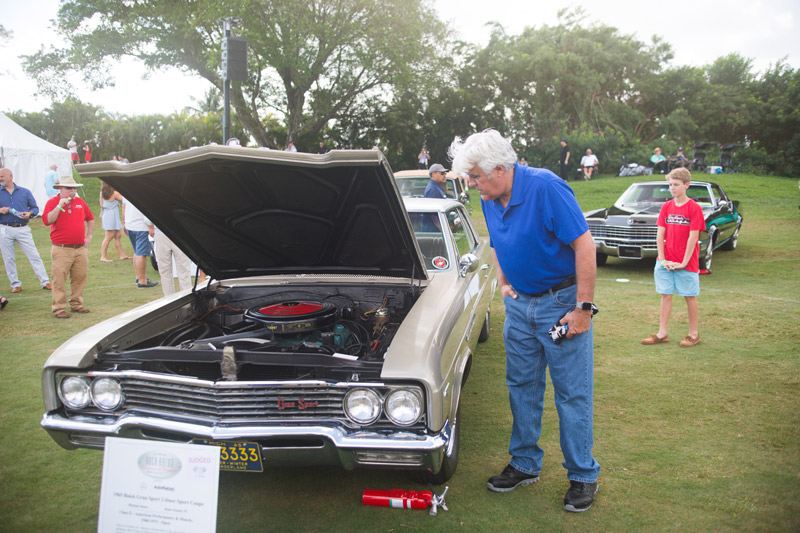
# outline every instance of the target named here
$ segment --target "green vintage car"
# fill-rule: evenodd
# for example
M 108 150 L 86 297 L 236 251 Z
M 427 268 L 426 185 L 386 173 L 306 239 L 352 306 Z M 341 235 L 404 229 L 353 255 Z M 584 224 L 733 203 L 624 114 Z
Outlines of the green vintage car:
M 657 257 L 657 219 L 662 205 L 672 198 L 666 180 L 633 183 L 610 208 L 599 209 L 583 213 L 597 248 L 597 265 L 604 265 L 609 256 L 638 260 Z M 693 180 L 686 194 L 699 203 L 705 215 L 706 231 L 700 233 L 700 269 L 711 269 L 713 253 L 716 249 L 731 250 L 736 249 L 743 218 L 738 201 L 732 201 L 717 183 Z

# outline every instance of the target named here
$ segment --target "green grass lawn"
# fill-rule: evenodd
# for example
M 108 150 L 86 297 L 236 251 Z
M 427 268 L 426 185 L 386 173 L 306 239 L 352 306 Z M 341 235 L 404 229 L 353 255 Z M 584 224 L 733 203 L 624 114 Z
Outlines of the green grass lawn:
M 700 328 L 702 343 L 690 350 L 677 347 L 687 328 L 685 304 L 676 297 L 668 345 L 642 346 L 638 341 L 657 329 L 659 300 L 652 283 L 652 263 L 611 259 L 598 272 L 595 300 L 602 311 L 595 317 L 595 456 L 601 464 L 600 490 L 594 508 L 580 515 L 563 512 L 561 503 L 567 484 L 560 451 L 552 389 L 548 390 L 541 444 L 546 453 L 540 482 L 503 495 L 487 491 L 486 480 L 505 466 L 510 428 L 502 337 L 503 304 L 497 297 L 492 304 L 492 339 L 478 348 L 462 406 L 461 460 L 447 497 L 450 510 L 432 518 L 425 512 L 361 506 L 362 489 L 423 489 L 401 473 L 389 471 L 344 471 L 338 468 L 268 468 L 264 474 L 221 474 L 218 525 L 219 531 L 383 531 L 414 530 L 512 531 L 550 530 L 800 531 L 800 196 L 794 179 L 738 175 L 714 177 L 732 198 L 741 201 L 744 222 L 737 251 L 715 253 L 713 275 L 701 277 Z M 23 254 L 16 257 L 24 292 L 11 296 L 5 276 L 0 276 L 0 290 L 12 301 L 0 315 L 2 382 L 0 389 L 0 531 L 90 531 L 96 529 L 102 461 L 101 451 L 63 451 L 38 427 L 42 411 L 40 372 L 45 359 L 61 343 L 89 325 L 161 296 L 161 289 L 136 289 L 131 261 L 99 262 L 102 233 L 99 223 L 92 246 L 89 279 L 84 296 L 90 314 L 57 321 L 50 316 L 50 293 L 41 290 Z M 571 182 L 583 210 L 609 206 L 635 178 L 600 177 L 589 182 Z M 50 261 L 47 230 L 36 220 L 34 237 L 48 269 Z M 97 182 L 89 179 L 83 195 L 96 210 Z M 485 233 L 479 202 L 472 190 L 475 222 Z

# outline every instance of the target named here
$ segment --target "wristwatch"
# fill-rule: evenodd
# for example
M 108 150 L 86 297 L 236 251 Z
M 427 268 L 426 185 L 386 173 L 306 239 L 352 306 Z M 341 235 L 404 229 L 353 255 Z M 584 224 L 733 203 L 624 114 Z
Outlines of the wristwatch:
M 591 311 L 593 315 L 598 313 L 599 309 L 591 302 L 584 302 L 580 301 L 576 303 L 576 308 L 585 311 Z

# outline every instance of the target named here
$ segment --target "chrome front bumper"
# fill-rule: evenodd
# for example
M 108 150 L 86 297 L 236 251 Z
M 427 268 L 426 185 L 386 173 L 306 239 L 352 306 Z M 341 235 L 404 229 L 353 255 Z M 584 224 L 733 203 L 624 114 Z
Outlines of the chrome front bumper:
M 644 247 L 640 245 L 608 245 L 603 241 L 595 240 L 597 252 L 602 253 L 609 256 L 627 259 L 639 259 L 656 258 L 659 250 L 648 247 Z
M 208 426 L 147 416 L 126 415 L 119 418 L 78 420 L 55 413 L 45 413 L 40 424 L 59 445 L 67 449 L 86 448 L 103 449 L 105 437 L 115 437 L 189 443 L 194 439 L 251 441 L 260 443 L 264 465 L 340 465 L 346 469 L 365 467 L 385 467 L 439 471 L 452 433 L 448 421 L 440 432 L 429 435 L 420 435 L 399 430 L 390 434 L 380 433 L 365 429 L 352 431 L 341 427 L 320 425 L 298 426 Z

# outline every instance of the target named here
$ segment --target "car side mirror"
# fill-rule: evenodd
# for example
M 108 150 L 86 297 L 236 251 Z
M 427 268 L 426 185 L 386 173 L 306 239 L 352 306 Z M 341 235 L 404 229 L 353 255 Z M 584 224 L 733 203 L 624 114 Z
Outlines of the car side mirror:
M 479 260 L 478 256 L 472 253 L 468 253 L 460 257 L 459 264 L 459 277 L 465 277 L 468 272 L 472 272 L 478 269 L 479 264 Z
M 724 207 L 728 205 L 728 202 L 725 200 L 720 200 L 718 204 L 720 208 L 721 207 Z

